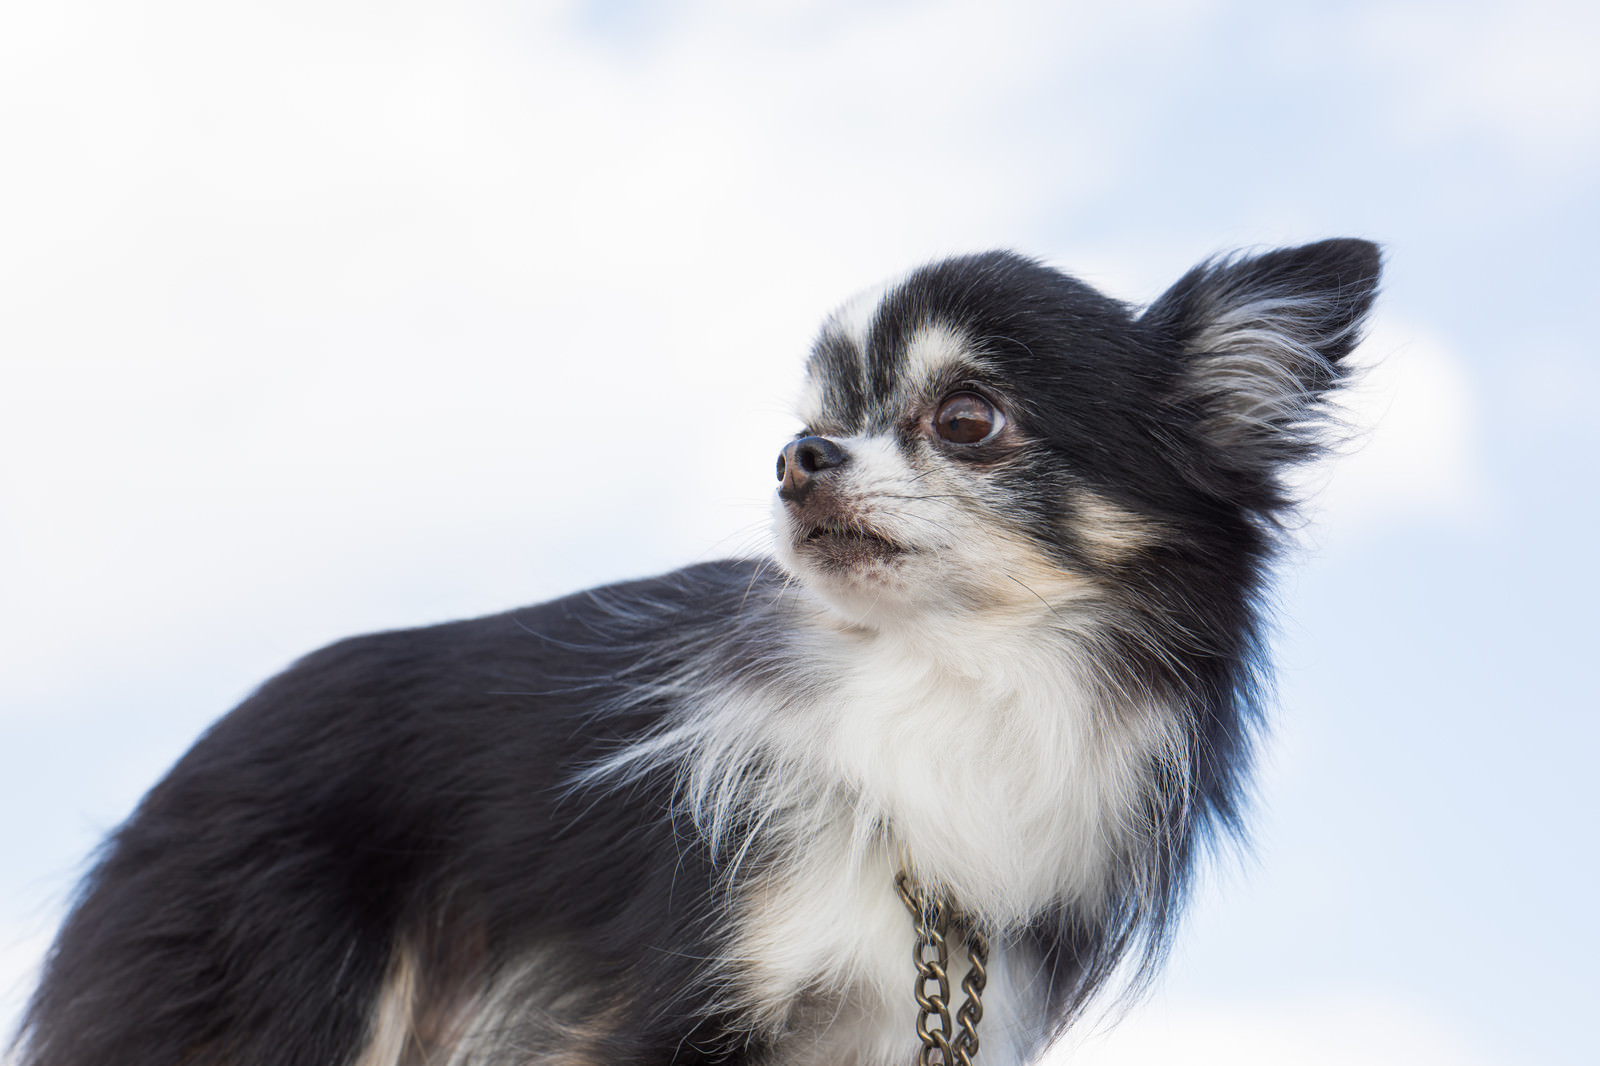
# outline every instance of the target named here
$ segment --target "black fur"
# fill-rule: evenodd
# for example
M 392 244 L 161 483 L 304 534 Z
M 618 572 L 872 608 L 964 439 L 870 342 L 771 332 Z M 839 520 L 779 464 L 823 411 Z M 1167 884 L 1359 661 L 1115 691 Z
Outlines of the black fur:
M 633 782 L 622 803 L 566 791 L 573 773 L 651 724 L 652 709 L 595 716 L 636 671 L 671 668 L 648 653 L 736 616 L 754 575 L 752 564 L 720 563 L 483 619 L 351 639 L 315 653 L 268 683 L 203 736 L 111 840 L 59 937 L 33 1008 L 28 1061 L 43 1063 L 339 1063 L 360 1043 L 397 931 L 444 929 L 462 977 L 494 972 L 543 942 L 571 945 L 549 964 L 558 983 L 599 994 L 624 982 L 654 993 L 605 1061 L 662 1062 L 689 1037 L 678 1025 L 685 997 L 705 997 L 695 961 L 710 958 L 718 932 L 707 899 L 712 883 L 709 858 L 671 813 L 672 782 L 655 775 Z

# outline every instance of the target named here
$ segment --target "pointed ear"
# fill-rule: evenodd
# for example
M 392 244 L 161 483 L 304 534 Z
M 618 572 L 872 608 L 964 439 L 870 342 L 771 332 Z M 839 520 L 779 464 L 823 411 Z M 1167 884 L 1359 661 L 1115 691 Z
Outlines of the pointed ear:
M 1375 295 L 1380 268 L 1379 248 L 1366 240 L 1338 239 L 1253 256 L 1214 260 L 1193 269 L 1148 309 L 1140 320 L 1181 349 L 1186 363 L 1176 400 L 1197 413 L 1200 433 L 1215 446 L 1224 465 L 1269 477 L 1282 465 L 1306 458 L 1318 449 L 1317 433 L 1322 397 L 1346 376 L 1340 364 L 1360 340 L 1360 330 Z

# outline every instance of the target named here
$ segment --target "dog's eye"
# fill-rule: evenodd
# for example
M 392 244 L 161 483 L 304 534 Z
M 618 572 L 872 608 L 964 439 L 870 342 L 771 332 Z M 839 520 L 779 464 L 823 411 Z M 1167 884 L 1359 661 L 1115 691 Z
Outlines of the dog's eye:
M 989 401 L 972 392 L 959 392 L 946 397 L 940 404 L 934 416 L 934 429 L 944 441 L 959 444 L 975 444 L 986 440 L 999 430 L 1005 422 L 1003 416 Z

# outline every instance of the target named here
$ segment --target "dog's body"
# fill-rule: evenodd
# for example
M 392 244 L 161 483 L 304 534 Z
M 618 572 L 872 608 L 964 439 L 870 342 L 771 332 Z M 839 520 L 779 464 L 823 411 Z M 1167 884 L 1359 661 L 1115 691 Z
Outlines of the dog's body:
M 714 563 L 486 619 L 349 640 L 307 657 L 208 731 L 111 840 L 53 950 L 19 1045 L 26 1066 L 333 1064 L 911 1063 L 917 1053 L 913 922 L 896 891 L 897 875 L 960 915 L 957 932 L 991 943 L 980 1040 L 985 1063 L 1026 1062 L 1129 954 L 1147 964 L 1159 955 L 1199 841 L 1236 818 L 1260 685 L 1259 597 L 1287 501 L 1279 477 L 1316 449 L 1321 397 L 1336 384 L 1376 288 L 1378 252 L 1363 241 L 1336 241 L 1199 267 L 1141 315 L 1033 262 L 999 252 L 932 265 L 829 320 L 812 355 L 804 430 L 780 458 L 779 569 L 762 562 Z

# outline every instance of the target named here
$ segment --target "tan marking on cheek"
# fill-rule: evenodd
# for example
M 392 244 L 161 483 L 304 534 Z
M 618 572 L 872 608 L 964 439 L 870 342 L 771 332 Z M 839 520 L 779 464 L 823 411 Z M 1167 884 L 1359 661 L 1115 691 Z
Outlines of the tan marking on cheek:
M 1030 618 L 1047 608 L 1053 611 L 1098 597 L 1103 586 L 1087 572 L 1064 565 L 1032 537 L 1009 526 L 1002 514 L 964 514 L 951 520 L 957 539 L 956 547 L 942 555 L 951 565 L 941 577 L 971 610 L 1006 613 L 1020 612 Z
M 1099 566 L 1112 567 L 1126 562 L 1135 555 L 1158 542 L 1160 531 L 1156 522 L 1090 491 L 1074 491 L 1070 504 L 1072 512 L 1064 524 L 1091 561 Z
M 992 601 L 984 606 L 1003 611 L 1015 611 L 1031 616 L 1043 607 L 1057 614 L 1066 606 L 1094 598 L 1099 587 L 1084 575 L 1064 568 L 1038 550 L 1032 543 L 1020 536 L 1007 534 L 995 537 L 997 550 L 986 553 L 992 564 L 989 592 Z

